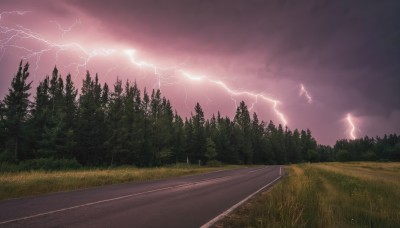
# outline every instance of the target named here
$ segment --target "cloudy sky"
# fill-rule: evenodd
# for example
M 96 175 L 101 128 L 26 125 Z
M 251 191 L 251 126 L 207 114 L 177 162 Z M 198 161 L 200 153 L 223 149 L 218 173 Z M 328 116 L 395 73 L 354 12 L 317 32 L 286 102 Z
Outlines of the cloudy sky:
M 62 0 L 58 1 L 28 1 L 2 0 L 0 24 L 0 99 L 5 95 L 20 59 L 29 61 L 34 86 L 57 66 L 63 76 L 70 72 L 79 87 L 87 69 L 93 74 L 98 73 L 101 81 L 112 85 L 118 77 L 124 80 L 136 80 L 140 87 L 149 90 L 159 88 L 182 116 L 189 116 L 198 100 L 208 117 L 219 110 L 221 114 L 233 117 L 236 103 L 242 100 L 265 121 L 273 120 L 277 124 L 286 122 L 289 128 L 309 128 L 320 144 L 333 144 L 337 139 L 351 138 L 351 126 L 346 118 L 349 113 L 356 128 L 354 133 L 357 137 L 382 135 L 386 133 L 400 133 L 400 13 L 400 1 L 338 0 L 333 1 L 317 0 L 294 1 L 284 0 L 259 1 L 219 0 L 212 1 L 198 0 L 133 1 L 129 0 L 99 1 Z M 307 90 L 307 94 L 301 90 L 301 84 Z

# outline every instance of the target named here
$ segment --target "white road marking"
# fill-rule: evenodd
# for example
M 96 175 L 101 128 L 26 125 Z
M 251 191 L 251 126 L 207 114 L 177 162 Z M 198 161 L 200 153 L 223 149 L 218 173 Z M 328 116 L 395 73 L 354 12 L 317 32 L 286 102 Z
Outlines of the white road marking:
M 265 167 L 256 169 L 248 172 L 249 173 L 257 172 L 258 171 L 268 168 L 268 166 Z
M 273 180 L 273 181 L 262 187 L 255 192 L 250 195 L 241 201 L 234 205 L 230 208 L 222 213 L 205 224 L 200 227 L 202 228 L 206 228 L 211 227 L 214 223 L 218 221 L 230 213 L 239 206 L 261 191 L 269 186 L 281 178 L 283 176 L 279 176 L 279 177 Z

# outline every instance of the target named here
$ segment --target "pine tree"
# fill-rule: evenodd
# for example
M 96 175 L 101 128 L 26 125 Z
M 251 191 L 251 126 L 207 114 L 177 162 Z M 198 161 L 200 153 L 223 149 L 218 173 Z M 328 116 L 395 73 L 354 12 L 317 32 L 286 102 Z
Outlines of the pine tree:
M 129 151 L 126 145 L 128 142 L 129 133 L 128 128 L 130 127 L 125 125 L 126 120 L 124 116 L 124 102 L 122 84 L 121 80 L 117 79 L 116 83 L 114 85 L 114 90 L 110 98 L 108 117 L 108 138 L 105 143 L 106 148 L 110 154 L 110 165 L 118 164 L 122 164 L 126 155 Z
M 165 98 L 161 98 L 161 93 L 159 89 L 152 91 L 150 103 L 151 109 L 151 115 L 152 135 L 152 143 L 153 147 L 152 154 L 152 164 L 157 165 L 161 165 L 161 163 L 166 162 L 172 157 L 171 149 L 168 144 L 170 143 L 172 131 L 172 126 L 173 116 L 171 108 L 169 103 Z
M 240 157 L 240 161 L 246 164 L 252 162 L 253 152 L 253 150 L 251 140 L 251 121 L 249 112 L 246 105 L 244 101 L 241 101 L 239 106 L 237 108 L 236 114 L 234 119 L 235 127 L 235 135 L 236 139 L 235 141 L 237 150 Z
M 278 126 L 278 129 L 273 140 L 274 140 L 275 156 L 276 161 L 280 164 L 283 164 L 287 162 L 287 153 L 285 141 L 285 134 L 283 128 L 283 127 L 280 123 Z
M 258 164 L 267 162 L 266 161 L 266 148 L 263 148 L 263 141 L 264 123 L 259 123 L 259 120 L 257 115 L 254 111 L 253 115 L 253 119 L 251 125 L 251 140 L 254 152 L 252 163 Z
M 144 144 L 145 140 L 144 139 L 145 125 L 144 127 L 145 117 L 144 112 L 142 109 L 142 101 L 141 97 L 140 92 L 136 83 L 136 81 L 130 91 L 131 96 L 129 96 L 129 100 L 133 100 L 133 110 L 128 112 L 132 115 L 132 125 L 130 130 L 131 152 L 133 154 L 132 158 L 133 158 L 136 165 L 143 165 L 140 160 L 140 154 L 143 154 Z M 128 107 L 127 105 L 127 109 L 131 109 Z
M 207 138 L 207 144 L 206 151 L 205 155 L 207 159 L 207 163 L 209 161 L 211 161 L 215 159 L 217 155 L 216 148 L 215 148 L 216 146 L 214 142 L 211 138 Z
M 299 129 L 295 129 L 293 133 L 292 138 L 294 149 L 293 147 L 292 157 L 288 160 L 291 160 L 291 162 L 301 162 L 302 160 L 302 155 L 301 150 L 302 152 L 302 146 L 301 141 L 300 134 L 298 130 Z
M 193 161 L 197 162 L 194 157 L 195 151 L 195 145 L 193 144 L 194 140 L 194 130 L 192 118 L 188 119 L 186 117 L 184 125 L 184 146 L 183 144 L 185 159 L 187 161 Z
M 319 160 L 319 155 L 317 152 L 317 145 L 316 141 L 312 136 L 311 132 L 308 128 L 306 132 L 307 142 L 307 147 L 308 161 L 313 162 L 318 162 Z
M 168 100 L 164 97 L 163 96 L 161 107 L 161 115 L 157 122 L 158 127 L 156 127 L 160 130 L 160 134 L 161 136 L 159 142 L 159 152 L 157 158 L 157 164 L 164 164 L 173 162 L 172 142 L 173 140 L 172 133 L 173 135 L 173 122 L 174 118 L 172 108 L 169 100 Z
M 31 89 L 31 82 L 28 83 L 27 81 L 29 74 L 28 70 L 30 65 L 27 62 L 23 68 L 23 62 L 21 61 L 19 65 L 19 68 L 16 74 L 13 78 L 11 83 L 11 87 L 8 93 L 4 99 L 4 110 L 6 133 L 6 143 L 8 151 L 13 153 L 16 161 L 24 159 L 28 155 L 22 149 L 23 140 L 25 139 L 24 124 L 26 122 L 29 112 L 28 108 L 30 104 L 29 98 L 30 96 L 29 90 Z
M 76 142 L 76 128 L 77 114 L 78 106 L 76 98 L 78 93 L 78 91 L 75 87 L 70 74 L 68 74 L 66 78 L 64 103 L 63 112 L 65 113 L 64 122 L 65 123 L 63 131 L 64 133 L 64 144 L 62 150 L 64 151 L 63 155 L 67 158 L 72 158 L 75 150 Z
M 76 140 L 77 138 L 76 153 L 76 158 L 81 164 L 92 165 L 106 163 L 104 149 L 104 142 L 106 141 L 105 114 L 104 110 L 102 106 L 101 97 L 102 92 L 101 89 L 101 85 L 99 84 L 97 74 L 94 80 L 91 77 L 88 71 L 84 80 L 81 90 L 81 94 L 79 98 L 79 105 L 77 115 Z
M 143 130 L 141 148 L 139 152 L 139 166 L 152 166 L 153 164 L 152 156 L 154 153 L 154 148 L 152 142 L 152 134 L 153 136 L 151 117 L 151 113 L 150 98 L 146 90 L 144 88 L 143 99 L 141 103 L 141 108 L 143 115 L 143 119 L 140 128 Z
M 74 128 L 76 119 L 77 111 L 77 102 L 76 98 L 77 98 L 78 91 L 75 87 L 70 74 L 68 74 L 66 78 L 65 91 L 65 96 L 63 112 L 65 113 L 65 119 L 66 127 L 68 130 L 72 130 Z
M 43 105 L 43 110 L 48 113 L 44 117 L 45 119 L 44 124 L 41 129 L 39 138 L 37 141 L 38 146 L 37 151 L 37 156 L 42 157 L 46 157 L 65 158 L 69 148 L 66 148 L 64 145 L 69 143 L 71 139 L 66 136 L 70 136 L 66 128 L 65 115 L 66 117 L 65 103 L 64 82 L 60 75 L 58 75 L 58 70 L 55 66 L 51 79 L 49 81 L 49 86 L 47 90 L 48 95 L 37 93 L 37 97 L 44 97 L 41 99 L 48 99 L 47 105 Z M 42 91 L 45 92 L 47 82 L 45 78 Z M 39 109 L 38 108 L 40 114 L 40 107 Z
M 193 122 L 193 149 L 194 155 L 193 153 L 192 157 L 196 162 L 199 161 L 203 161 L 203 163 L 206 159 L 205 155 L 207 147 L 205 130 L 204 126 L 205 122 L 204 113 L 199 103 L 197 103 L 195 107 L 195 114 L 196 115 L 192 116 Z
M 45 131 L 45 127 L 49 124 L 50 118 L 50 108 L 49 85 L 49 78 L 47 75 L 44 80 L 40 82 L 36 89 L 36 93 L 35 100 L 33 106 L 31 110 L 31 117 L 28 122 L 29 134 L 30 142 L 30 146 L 34 156 L 38 157 L 42 156 L 38 152 L 40 148 L 39 142 L 41 141 L 43 136 L 43 132 Z
M 223 162 L 227 163 L 234 164 L 238 163 L 238 154 L 236 149 L 235 151 L 235 144 L 232 142 L 235 140 L 234 135 L 234 125 L 232 121 L 227 117 L 223 118 L 221 118 L 219 113 L 218 112 L 217 119 L 218 130 L 217 132 L 215 144 L 216 144 L 217 155 L 217 159 Z
M 300 134 L 301 144 L 301 156 L 304 161 L 308 161 L 309 160 L 308 155 L 308 141 L 306 132 L 303 130 L 302 129 Z
M 175 160 L 176 163 L 186 161 L 186 157 L 184 153 L 185 139 L 184 128 L 184 124 L 182 119 L 178 114 L 175 110 L 175 112 L 173 124 L 172 145 L 172 155 Z
M 6 120 L 5 111 L 5 107 L 4 103 L 0 100 L 0 138 L 2 139 L 6 139 Z M 5 140 L 0 140 L 0 155 L 5 149 Z
M 125 128 L 125 143 L 124 148 L 126 148 L 126 152 L 125 152 L 121 162 L 125 164 L 133 164 L 136 162 L 138 151 L 140 145 L 138 142 L 139 137 L 138 136 L 141 132 L 136 126 L 136 122 L 138 117 L 135 108 L 137 106 L 136 101 L 136 97 L 139 92 L 136 86 L 136 83 L 133 87 L 127 79 L 125 86 L 125 93 L 123 97 L 123 119 L 122 117 L 123 122 L 121 128 Z

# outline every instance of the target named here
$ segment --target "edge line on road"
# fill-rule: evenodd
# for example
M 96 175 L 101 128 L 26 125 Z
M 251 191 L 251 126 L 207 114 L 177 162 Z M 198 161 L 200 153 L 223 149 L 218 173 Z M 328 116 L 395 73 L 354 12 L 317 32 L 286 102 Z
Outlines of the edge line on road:
M 281 178 L 283 177 L 281 175 L 269 183 L 259 189 L 255 192 L 251 194 L 230 208 L 223 212 L 219 215 L 208 222 L 201 226 L 201 228 L 206 228 L 210 227 L 215 223 L 230 213 L 242 204 L 248 200 L 252 197 L 266 188 L 274 183 Z

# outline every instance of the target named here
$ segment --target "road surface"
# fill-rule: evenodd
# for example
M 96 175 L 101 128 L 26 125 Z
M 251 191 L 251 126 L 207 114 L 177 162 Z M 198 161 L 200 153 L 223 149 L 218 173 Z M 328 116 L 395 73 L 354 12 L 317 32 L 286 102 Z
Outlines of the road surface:
M 0 227 L 202 227 L 207 227 L 259 191 L 266 189 L 280 179 L 283 174 L 283 168 L 279 166 L 265 166 L 222 171 L 170 179 L 143 182 L 139 183 L 127 183 L 73 191 L 56 193 L 40 196 L 0 201 Z

